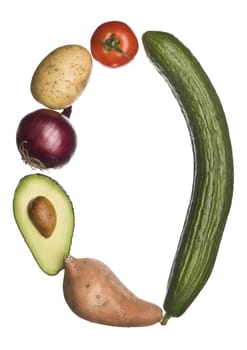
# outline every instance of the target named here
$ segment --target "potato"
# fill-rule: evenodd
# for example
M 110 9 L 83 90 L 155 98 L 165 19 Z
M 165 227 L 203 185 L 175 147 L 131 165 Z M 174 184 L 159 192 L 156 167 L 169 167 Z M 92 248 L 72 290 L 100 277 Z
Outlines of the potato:
M 33 96 L 38 102 L 51 109 L 63 109 L 69 106 L 79 97 L 86 86 L 92 70 L 92 57 L 89 51 L 85 47 L 78 45 L 66 45 L 57 48 L 46 56 L 40 63 L 34 72 L 31 83 L 31 92 Z
M 106 325 L 124 327 L 148 326 L 160 322 L 162 316 L 162 312 L 161 308 L 154 304 L 138 298 L 128 289 L 124 285 L 109 268 L 103 263 L 95 259 L 87 258 L 76 259 L 70 256 L 65 258 L 64 264 L 65 270 L 64 274 L 63 289 L 65 299 L 68 305 L 75 314 L 84 319 L 93 322 Z

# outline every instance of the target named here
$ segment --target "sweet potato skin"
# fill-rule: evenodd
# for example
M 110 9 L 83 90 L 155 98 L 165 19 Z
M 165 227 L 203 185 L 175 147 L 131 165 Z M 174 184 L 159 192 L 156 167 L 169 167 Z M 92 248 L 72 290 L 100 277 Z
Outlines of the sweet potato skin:
M 63 286 L 64 297 L 71 310 L 80 317 L 86 320 L 97 323 L 106 325 L 122 327 L 136 327 L 153 325 L 161 320 L 162 316 L 162 309 L 154 304 L 139 298 L 132 293 L 118 278 L 108 266 L 98 260 L 90 258 L 85 258 L 77 259 L 70 256 L 65 259 L 64 267 L 65 267 Z

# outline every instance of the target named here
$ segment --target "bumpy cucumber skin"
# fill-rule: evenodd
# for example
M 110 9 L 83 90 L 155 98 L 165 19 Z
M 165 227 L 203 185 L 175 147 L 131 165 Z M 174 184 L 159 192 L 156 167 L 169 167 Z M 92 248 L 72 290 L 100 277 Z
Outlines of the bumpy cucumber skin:
M 233 191 L 233 179 L 234 175 L 232 147 L 224 111 L 218 96 L 206 73 L 191 52 L 175 37 L 169 33 L 153 31 L 144 32 L 142 39 L 145 51 L 147 55 L 158 71 L 168 83 L 180 106 L 186 120 L 191 139 L 194 158 L 194 169 L 192 193 L 183 228 L 169 277 L 164 304 L 166 314 L 161 323 L 165 324 L 170 317 L 177 317 L 183 314 L 198 295 L 206 283 L 213 269 L 232 201 Z

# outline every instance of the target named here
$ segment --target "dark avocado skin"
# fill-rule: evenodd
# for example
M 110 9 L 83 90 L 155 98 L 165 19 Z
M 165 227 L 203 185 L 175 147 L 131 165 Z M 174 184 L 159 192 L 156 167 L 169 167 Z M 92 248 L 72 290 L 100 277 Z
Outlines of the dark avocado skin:
M 35 260 L 42 271 L 49 275 L 55 275 L 64 268 L 64 257 L 68 255 L 71 247 L 75 223 L 74 208 L 69 196 L 58 182 L 52 178 L 46 175 L 38 173 L 24 176 L 19 182 L 15 190 L 13 201 L 13 213 L 18 228 Z M 33 223 L 29 215 L 28 210 L 29 203 L 38 196 L 44 196 L 51 202 L 56 212 L 56 225 L 50 237 L 46 237 L 40 234 L 37 228 Z

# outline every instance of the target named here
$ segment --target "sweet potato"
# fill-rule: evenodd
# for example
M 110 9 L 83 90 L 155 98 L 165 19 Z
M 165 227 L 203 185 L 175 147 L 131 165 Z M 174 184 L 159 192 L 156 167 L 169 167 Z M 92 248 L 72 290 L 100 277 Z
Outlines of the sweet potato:
M 83 319 L 93 322 L 112 326 L 127 327 L 148 326 L 156 323 L 160 321 L 162 317 L 162 309 L 156 305 L 141 299 L 136 296 L 128 289 L 124 285 L 111 270 L 103 263 L 95 259 L 87 258 L 78 259 L 70 256 L 65 258 L 64 267 L 65 269 L 64 274 L 63 289 L 65 300 L 73 312 Z

